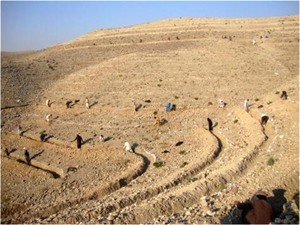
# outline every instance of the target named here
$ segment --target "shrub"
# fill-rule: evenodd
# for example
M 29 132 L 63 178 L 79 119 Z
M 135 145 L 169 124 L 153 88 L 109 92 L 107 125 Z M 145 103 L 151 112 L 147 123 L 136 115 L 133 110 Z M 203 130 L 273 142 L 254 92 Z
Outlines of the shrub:
M 256 97 L 255 101 L 259 101 L 258 97 L 257 99 Z
M 188 162 L 183 162 L 183 164 L 179 167 L 181 168 L 186 167 L 184 166 L 188 165 Z
M 268 104 L 268 105 L 272 103 L 272 101 L 270 101 L 266 103 Z
M 159 113 L 156 111 L 154 111 L 153 114 L 156 115 Z
M 174 96 L 175 100 L 176 99 L 180 98 L 178 96 Z
M 95 191 L 92 195 L 89 196 L 89 200 L 95 200 L 99 198 L 99 194 Z
M 200 98 L 196 97 L 193 99 L 197 100 Z
M 277 91 L 276 90 L 275 94 L 279 94 L 281 92 Z
M 189 182 L 193 182 L 199 179 L 195 177 L 192 178 L 191 179 L 190 177 Z
M 47 66 L 52 70 L 54 70 L 53 66 L 49 65 Z
M 224 183 L 222 183 L 218 186 L 218 190 L 221 191 L 225 189 L 226 187 Z
M 165 162 L 163 161 L 156 161 L 158 162 L 154 162 L 153 165 L 153 166 L 157 168 L 161 167 L 165 165 Z
M 184 155 L 186 155 L 188 153 L 184 150 L 183 150 L 179 152 L 179 154 Z
M 232 122 L 237 123 L 239 121 L 236 119 Z
M 157 84 L 158 87 L 161 87 L 161 84 Z
M 270 157 L 267 162 L 267 165 L 271 166 L 274 165 L 275 161 L 272 157 Z

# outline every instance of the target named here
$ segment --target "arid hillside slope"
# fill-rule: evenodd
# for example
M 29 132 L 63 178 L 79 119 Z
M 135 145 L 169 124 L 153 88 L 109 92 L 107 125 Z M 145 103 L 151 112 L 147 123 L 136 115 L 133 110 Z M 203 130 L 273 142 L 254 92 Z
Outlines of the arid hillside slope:
M 218 223 L 233 222 L 233 200 L 246 200 L 259 189 L 266 191 L 277 207 L 276 216 L 284 220 L 287 207 L 283 203 L 295 203 L 294 197 L 299 191 L 299 82 L 299 16 L 253 19 L 206 19 L 182 18 L 165 20 L 123 28 L 106 30 L 97 30 L 71 41 L 38 51 L 15 54 L 2 53 L 1 78 L 1 204 L 2 222 L 7 223 L 165 223 Z M 32 159 L 32 165 L 23 164 L 23 147 L 28 148 Z M 78 133 L 83 137 L 84 143 L 81 150 L 77 150 L 74 138 Z M 127 141 L 135 146 L 135 153 L 125 152 L 122 145 Z M 265 127 L 260 124 L 261 113 L 267 113 L 270 119 Z M 212 119 L 216 126 L 211 133 L 207 130 L 207 117 Z M 175 111 L 166 112 L 165 105 L 168 101 L 177 106 Z M 243 110 L 243 102 L 247 97 L 250 101 L 250 112 Z M 43 130 L 47 135 L 47 142 L 41 142 L 39 136 Z M 284 89 L 288 94 L 287 100 L 281 100 L 280 95 Z M 162 120 L 160 125 L 154 125 L 154 115 Z M 17 135 L 17 124 L 22 126 L 23 135 Z M 218 102 L 222 99 L 228 104 L 221 109 Z M 46 114 L 53 114 L 50 122 L 45 122 Z M 87 97 L 91 103 L 89 109 L 84 105 Z M 133 101 L 141 106 L 135 113 Z M 99 140 L 100 134 L 107 138 L 104 143 Z M 71 108 L 66 108 L 66 101 L 72 101 Z M 51 107 L 45 106 L 46 99 L 50 99 Z M 11 152 L 7 157 L 5 149 Z M 293 214 L 292 219 L 298 220 Z

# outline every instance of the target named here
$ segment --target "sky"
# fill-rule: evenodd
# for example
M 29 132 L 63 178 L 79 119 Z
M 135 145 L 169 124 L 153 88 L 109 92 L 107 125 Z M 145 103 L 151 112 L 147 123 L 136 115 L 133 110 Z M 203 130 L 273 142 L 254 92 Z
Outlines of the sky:
M 265 17 L 299 15 L 299 1 L 87 1 L 1 1 L 1 51 L 15 51 L 38 50 L 52 46 L 56 44 L 69 41 L 97 29 L 123 27 L 170 18 L 189 17 L 199 18 L 203 17 L 222 18 L 242 18 Z

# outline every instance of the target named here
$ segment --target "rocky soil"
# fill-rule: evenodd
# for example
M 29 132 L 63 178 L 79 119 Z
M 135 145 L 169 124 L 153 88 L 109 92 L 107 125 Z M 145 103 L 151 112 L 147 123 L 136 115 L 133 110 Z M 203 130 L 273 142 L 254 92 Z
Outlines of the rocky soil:
M 299 105 L 299 16 L 255 19 L 205 19 L 185 18 L 160 21 L 124 28 L 94 31 L 72 41 L 34 52 L 10 54 L 2 53 L 1 64 L 1 223 L 204 223 L 241 223 L 240 212 L 232 203 L 236 200 L 243 201 L 250 198 L 259 188 L 268 193 L 268 200 L 274 208 L 275 215 L 274 223 L 299 223 Z M 78 133 L 83 137 L 84 143 L 81 150 L 77 150 L 74 138 Z M 23 147 L 28 148 L 32 161 L 31 166 L 24 162 Z M 125 152 L 122 145 L 127 141 L 134 145 L 135 153 Z M 266 126 L 260 124 L 261 113 L 267 113 L 270 118 Z M 212 133 L 207 130 L 207 117 L 216 123 Z M 175 111 L 167 112 L 164 107 L 167 102 L 177 105 Z M 250 98 L 250 112 L 243 111 L 243 100 Z M 279 96 L 284 89 L 288 92 L 288 100 L 282 100 Z M 47 142 L 40 142 L 39 135 L 44 131 L 47 135 Z M 154 116 L 161 117 L 161 126 L 154 125 Z M 221 98 L 227 103 L 225 108 L 220 108 L 218 103 Z M 21 125 L 23 133 L 20 137 L 17 133 L 17 125 Z M 91 107 L 85 108 L 85 98 L 89 98 Z M 134 110 L 133 101 L 141 105 L 138 111 Z M 45 119 L 47 114 L 54 115 L 49 123 Z M 66 101 L 72 101 L 71 108 L 66 108 Z M 99 135 L 104 135 L 106 142 L 100 142 Z M 46 106 L 46 99 L 50 99 L 51 107 Z

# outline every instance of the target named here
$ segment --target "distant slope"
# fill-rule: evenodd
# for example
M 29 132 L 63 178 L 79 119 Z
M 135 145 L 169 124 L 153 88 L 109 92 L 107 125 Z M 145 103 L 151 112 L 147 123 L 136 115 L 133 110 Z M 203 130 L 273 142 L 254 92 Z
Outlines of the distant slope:
M 94 31 L 71 41 L 42 50 L 26 54 L 3 54 L 1 71 L 2 77 L 2 96 L 7 96 L 1 100 L 3 105 L 14 105 L 16 98 L 28 102 L 39 100 L 40 93 L 56 80 L 62 79 L 70 74 L 93 65 L 97 65 L 108 60 L 134 53 L 147 53 L 165 52 L 168 58 L 168 52 L 175 52 L 181 49 L 192 50 L 195 60 L 198 56 L 200 64 L 205 53 L 208 64 L 212 59 L 207 55 L 213 52 L 223 51 L 224 57 L 234 59 L 236 54 L 243 63 L 236 66 L 250 68 L 245 63 L 248 59 L 243 59 L 251 48 L 252 54 L 262 57 L 269 61 L 278 62 L 290 72 L 289 76 L 293 77 L 298 75 L 299 24 L 297 16 L 254 19 L 204 19 L 182 18 L 159 21 L 124 28 Z M 258 44 L 257 48 L 252 48 L 251 43 L 254 38 Z M 175 58 L 179 63 L 186 63 L 186 58 Z M 232 71 L 231 67 L 222 66 L 224 71 Z M 228 40 L 230 35 L 233 39 L 232 44 Z M 223 61 L 222 55 L 216 59 Z M 276 68 L 266 68 L 275 72 Z M 202 70 L 200 67 L 194 70 Z M 215 70 L 211 66 L 210 70 Z

